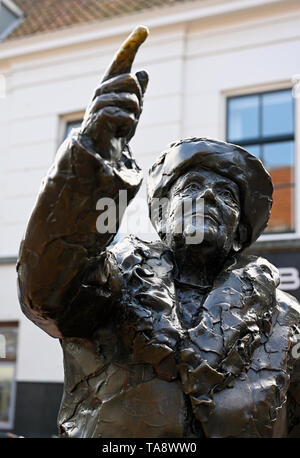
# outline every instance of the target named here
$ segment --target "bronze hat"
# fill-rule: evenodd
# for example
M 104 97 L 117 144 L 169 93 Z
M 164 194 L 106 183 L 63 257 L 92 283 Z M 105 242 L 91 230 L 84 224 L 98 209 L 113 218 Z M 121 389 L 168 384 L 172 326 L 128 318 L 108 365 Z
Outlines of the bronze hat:
M 247 247 L 256 240 L 266 227 L 269 219 L 272 203 L 273 184 L 270 176 L 259 159 L 241 147 L 236 145 L 207 138 L 188 138 L 171 144 L 159 157 L 149 170 L 148 183 L 148 198 L 149 210 L 154 198 L 160 198 L 167 197 L 169 189 L 179 176 L 192 168 L 211 170 L 234 181 L 239 186 L 241 207 L 241 219 L 248 227 L 248 239 L 243 248 Z M 163 225 L 152 213 L 152 223 L 160 235 Z

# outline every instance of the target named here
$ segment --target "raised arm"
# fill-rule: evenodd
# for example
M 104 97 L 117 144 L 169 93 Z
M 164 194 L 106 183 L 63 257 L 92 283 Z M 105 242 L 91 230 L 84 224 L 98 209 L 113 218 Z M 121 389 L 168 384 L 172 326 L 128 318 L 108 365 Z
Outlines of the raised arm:
M 127 203 L 134 197 L 141 183 L 141 172 L 132 157 L 127 144 L 134 134 L 142 109 L 142 102 L 148 79 L 146 72 L 139 72 L 134 75 L 130 74 L 131 68 L 136 52 L 147 36 L 147 29 L 140 27 L 134 31 L 121 47 L 99 86 L 96 90 L 85 114 L 82 126 L 71 134 L 60 147 L 53 165 L 43 181 L 21 245 L 17 266 L 20 303 L 23 311 L 30 319 L 52 336 L 57 337 L 67 336 L 80 337 L 88 335 L 105 314 L 105 310 L 109 304 L 105 300 L 112 302 L 114 293 L 117 289 L 116 284 L 109 294 L 110 281 L 103 253 L 106 246 L 112 241 L 115 234 L 97 230 L 96 223 L 100 211 L 95 208 L 100 198 L 113 198 L 118 211 L 120 190 L 127 190 Z M 116 216 L 116 229 L 120 223 L 120 218 Z M 100 295 L 101 283 L 104 293 Z

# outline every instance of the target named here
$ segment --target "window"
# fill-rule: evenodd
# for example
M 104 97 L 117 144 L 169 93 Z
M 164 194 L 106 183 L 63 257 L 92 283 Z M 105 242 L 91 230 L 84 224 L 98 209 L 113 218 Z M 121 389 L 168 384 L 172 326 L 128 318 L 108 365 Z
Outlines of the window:
M 17 346 L 18 328 L 18 323 L 14 322 L 0 322 L 0 429 L 13 429 L 15 397 L 15 381 L 16 359 Z
M 265 233 L 295 232 L 294 203 L 294 169 L 295 163 L 294 140 L 294 103 L 291 89 L 240 96 L 227 98 L 227 141 L 243 146 L 251 153 L 260 158 L 271 176 L 274 185 L 273 206 L 269 223 Z
M 64 138 L 66 138 L 68 136 L 72 129 L 80 127 L 82 120 L 80 119 L 76 120 L 74 120 L 66 122 L 65 132 L 64 134 Z
M 23 13 L 17 5 L 11 0 L 1 0 L 0 3 L 0 41 L 6 38 L 22 21 L 24 17 Z

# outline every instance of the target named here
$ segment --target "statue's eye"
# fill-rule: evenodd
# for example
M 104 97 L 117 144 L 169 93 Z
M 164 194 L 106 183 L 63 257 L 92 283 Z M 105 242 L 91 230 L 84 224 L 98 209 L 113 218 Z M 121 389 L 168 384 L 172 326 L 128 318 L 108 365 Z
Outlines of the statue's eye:
M 192 182 L 194 183 L 189 183 L 186 187 L 185 189 L 188 190 L 194 190 L 192 191 L 199 190 L 201 186 L 199 183 Z
M 237 204 L 238 203 L 236 198 L 233 193 L 233 192 L 229 191 L 231 190 L 226 189 L 224 190 L 222 190 L 220 194 L 222 198 L 224 198 L 226 200 L 230 200 L 235 203 Z

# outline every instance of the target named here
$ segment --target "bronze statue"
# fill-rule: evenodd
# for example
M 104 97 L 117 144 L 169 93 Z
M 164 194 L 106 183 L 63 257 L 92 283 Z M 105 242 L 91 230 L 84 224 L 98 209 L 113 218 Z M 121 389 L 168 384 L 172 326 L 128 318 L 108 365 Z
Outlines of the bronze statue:
M 122 46 L 94 95 L 80 128 L 72 132 L 59 149 L 54 163 L 42 184 L 20 251 L 18 270 L 20 303 L 26 316 L 53 337 L 59 338 L 63 349 L 65 369 L 65 389 L 58 420 L 60 436 L 72 437 L 286 437 L 299 422 L 300 393 L 296 359 L 292 353 L 299 331 L 300 308 L 295 298 L 277 289 L 279 278 L 277 269 L 264 259 L 244 254 L 244 250 L 261 234 L 267 224 L 272 202 L 272 181 L 259 160 L 238 146 L 206 138 L 190 138 L 171 144 L 150 169 L 148 184 L 149 206 L 157 199 L 167 198 L 165 207 L 153 206 L 151 219 L 162 241 L 144 242 L 132 235 L 111 246 L 114 233 L 97 231 L 97 200 L 110 197 L 120 208 L 119 190 L 127 191 L 129 202 L 139 189 L 142 177 L 128 146 L 137 126 L 148 79 L 146 71 L 130 74 L 135 53 L 148 34 L 146 29 L 138 28 Z M 194 201 L 204 198 L 204 217 L 193 207 L 181 217 L 178 209 L 187 198 Z M 193 235 L 195 227 L 192 223 L 198 216 L 203 224 L 203 239 L 197 243 L 186 243 L 187 235 Z M 175 230 L 183 217 L 186 224 L 181 232 Z

